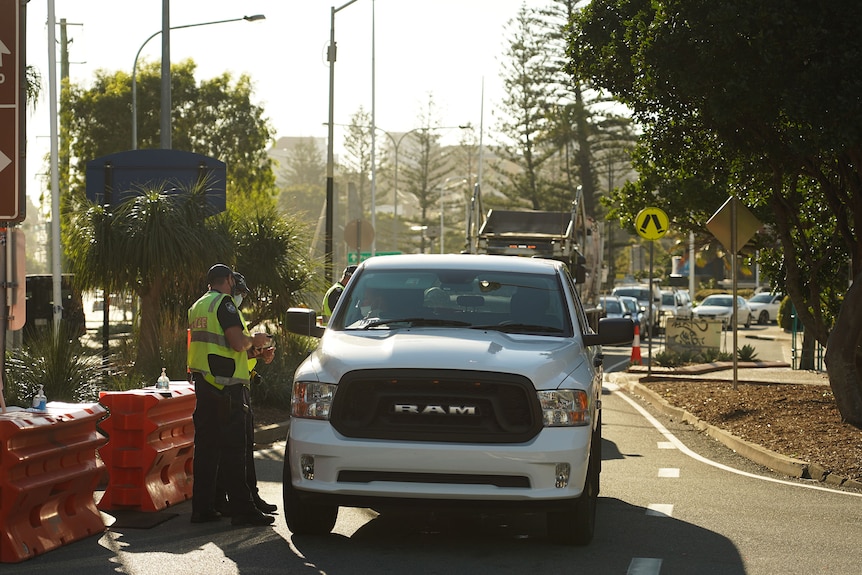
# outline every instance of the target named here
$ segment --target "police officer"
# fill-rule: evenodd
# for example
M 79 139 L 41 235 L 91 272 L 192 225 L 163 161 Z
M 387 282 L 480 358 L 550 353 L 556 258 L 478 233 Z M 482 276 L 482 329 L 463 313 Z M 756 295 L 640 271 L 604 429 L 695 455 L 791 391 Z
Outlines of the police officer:
M 345 268 L 340 279 L 328 289 L 324 296 L 322 314 L 324 317 L 324 321 L 328 321 L 337 302 L 358 266 L 350 265 Z
M 277 505 L 266 502 L 259 494 L 254 458 L 254 416 L 250 400 L 250 384 L 259 384 L 260 378 L 255 369 L 259 360 L 267 364 L 271 363 L 274 358 L 274 345 L 262 349 L 250 348 L 247 353 L 251 381 L 243 386 L 243 399 L 246 406 L 245 415 L 246 467 L 246 481 L 251 491 L 255 507 L 263 513 L 274 513 L 277 509 Z M 243 275 L 234 271 L 235 288 L 233 298 L 242 322 L 243 326 L 248 326 L 241 310 L 243 301 L 250 294 L 250 290 Z M 231 511 L 224 485 L 224 468 L 220 468 L 217 485 L 215 507 L 223 516 L 231 516 Z
M 217 477 L 220 467 L 224 472 L 225 487 L 230 500 L 232 525 L 272 525 L 274 518 L 256 509 L 251 490 L 246 481 L 246 449 L 244 385 L 248 384 L 250 376 L 247 350 L 251 348 L 262 349 L 271 345 L 271 336 L 265 333 L 249 334 L 232 297 L 236 281 L 232 270 L 224 264 L 216 264 L 207 271 L 208 291 L 190 307 L 188 315 L 191 338 L 188 353 L 188 368 L 195 388 L 196 405 L 193 417 L 195 436 L 194 474 L 191 522 L 198 523 L 218 520 L 222 515 L 214 508 Z

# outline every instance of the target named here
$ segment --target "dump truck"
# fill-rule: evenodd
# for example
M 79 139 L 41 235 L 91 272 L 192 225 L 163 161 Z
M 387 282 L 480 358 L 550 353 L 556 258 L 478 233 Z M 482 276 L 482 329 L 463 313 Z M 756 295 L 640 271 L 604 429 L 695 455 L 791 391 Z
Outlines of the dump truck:
M 580 187 L 570 211 L 548 211 L 489 209 L 484 219 L 478 226 L 478 231 L 473 235 L 471 228 L 476 228 L 471 219 L 468 223 L 468 253 L 538 257 L 558 260 L 567 264 L 580 289 L 581 299 L 588 304 L 593 303 L 601 280 L 601 247 L 598 226 L 585 216 Z M 477 204 L 474 200 L 474 211 Z

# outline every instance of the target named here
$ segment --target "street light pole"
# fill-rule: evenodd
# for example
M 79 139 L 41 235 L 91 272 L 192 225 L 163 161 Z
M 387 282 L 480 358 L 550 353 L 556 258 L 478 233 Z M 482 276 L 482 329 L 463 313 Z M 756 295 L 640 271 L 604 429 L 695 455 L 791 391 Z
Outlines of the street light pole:
M 335 16 L 337 12 L 356 2 L 358 0 L 351 0 L 337 8 L 331 6 L 331 19 L 330 42 L 327 52 L 327 60 L 329 64 L 329 98 L 327 159 L 325 235 L 324 257 L 325 261 L 325 278 L 328 284 L 333 281 L 333 238 L 334 216 L 334 145 L 333 141 L 334 135 L 334 77 L 336 57 L 335 28 Z
M 137 84 L 136 80 L 138 59 L 143 49 L 153 38 L 164 32 L 159 30 L 147 38 L 140 47 L 137 52 L 134 61 L 132 72 L 132 149 L 137 150 L 137 98 L 136 94 L 137 90 Z M 168 28 L 173 30 L 239 21 L 247 21 L 251 22 L 265 19 L 265 15 L 261 14 L 246 16 L 239 18 L 183 25 Z

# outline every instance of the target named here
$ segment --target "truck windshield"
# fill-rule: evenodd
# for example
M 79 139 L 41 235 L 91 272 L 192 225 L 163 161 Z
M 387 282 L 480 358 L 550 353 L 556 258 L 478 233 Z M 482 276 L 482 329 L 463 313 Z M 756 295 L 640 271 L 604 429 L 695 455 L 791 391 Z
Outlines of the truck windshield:
M 560 282 L 556 275 L 536 275 L 520 273 L 437 270 L 397 270 L 375 271 L 367 270 L 352 281 L 339 302 L 337 310 L 328 325 L 328 329 L 396 329 L 410 327 L 462 328 L 467 327 L 496 328 L 511 333 L 537 333 L 553 335 L 570 335 L 573 331 L 572 321 Z

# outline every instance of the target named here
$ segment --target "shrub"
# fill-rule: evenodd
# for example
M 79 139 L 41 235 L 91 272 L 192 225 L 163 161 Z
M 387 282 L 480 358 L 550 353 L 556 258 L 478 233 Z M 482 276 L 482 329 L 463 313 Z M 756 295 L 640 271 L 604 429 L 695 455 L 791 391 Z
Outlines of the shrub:
M 755 349 L 751 344 L 747 344 L 737 350 L 737 356 L 738 360 L 743 361 L 753 361 L 757 359 L 757 354 Z
M 98 394 L 101 388 L 102 372 L 102 359 L 100 355 L 86 349 L 76 336 L 77 328 L 62 320 L 56 338 L 54 325 L 34 335 L 24 347 L 7 354 L 7 375 L 4 396 L 8 404 L 29 407 L 41 384 L 48 401 L 79 402 L 89 403 L 98 401 Z

